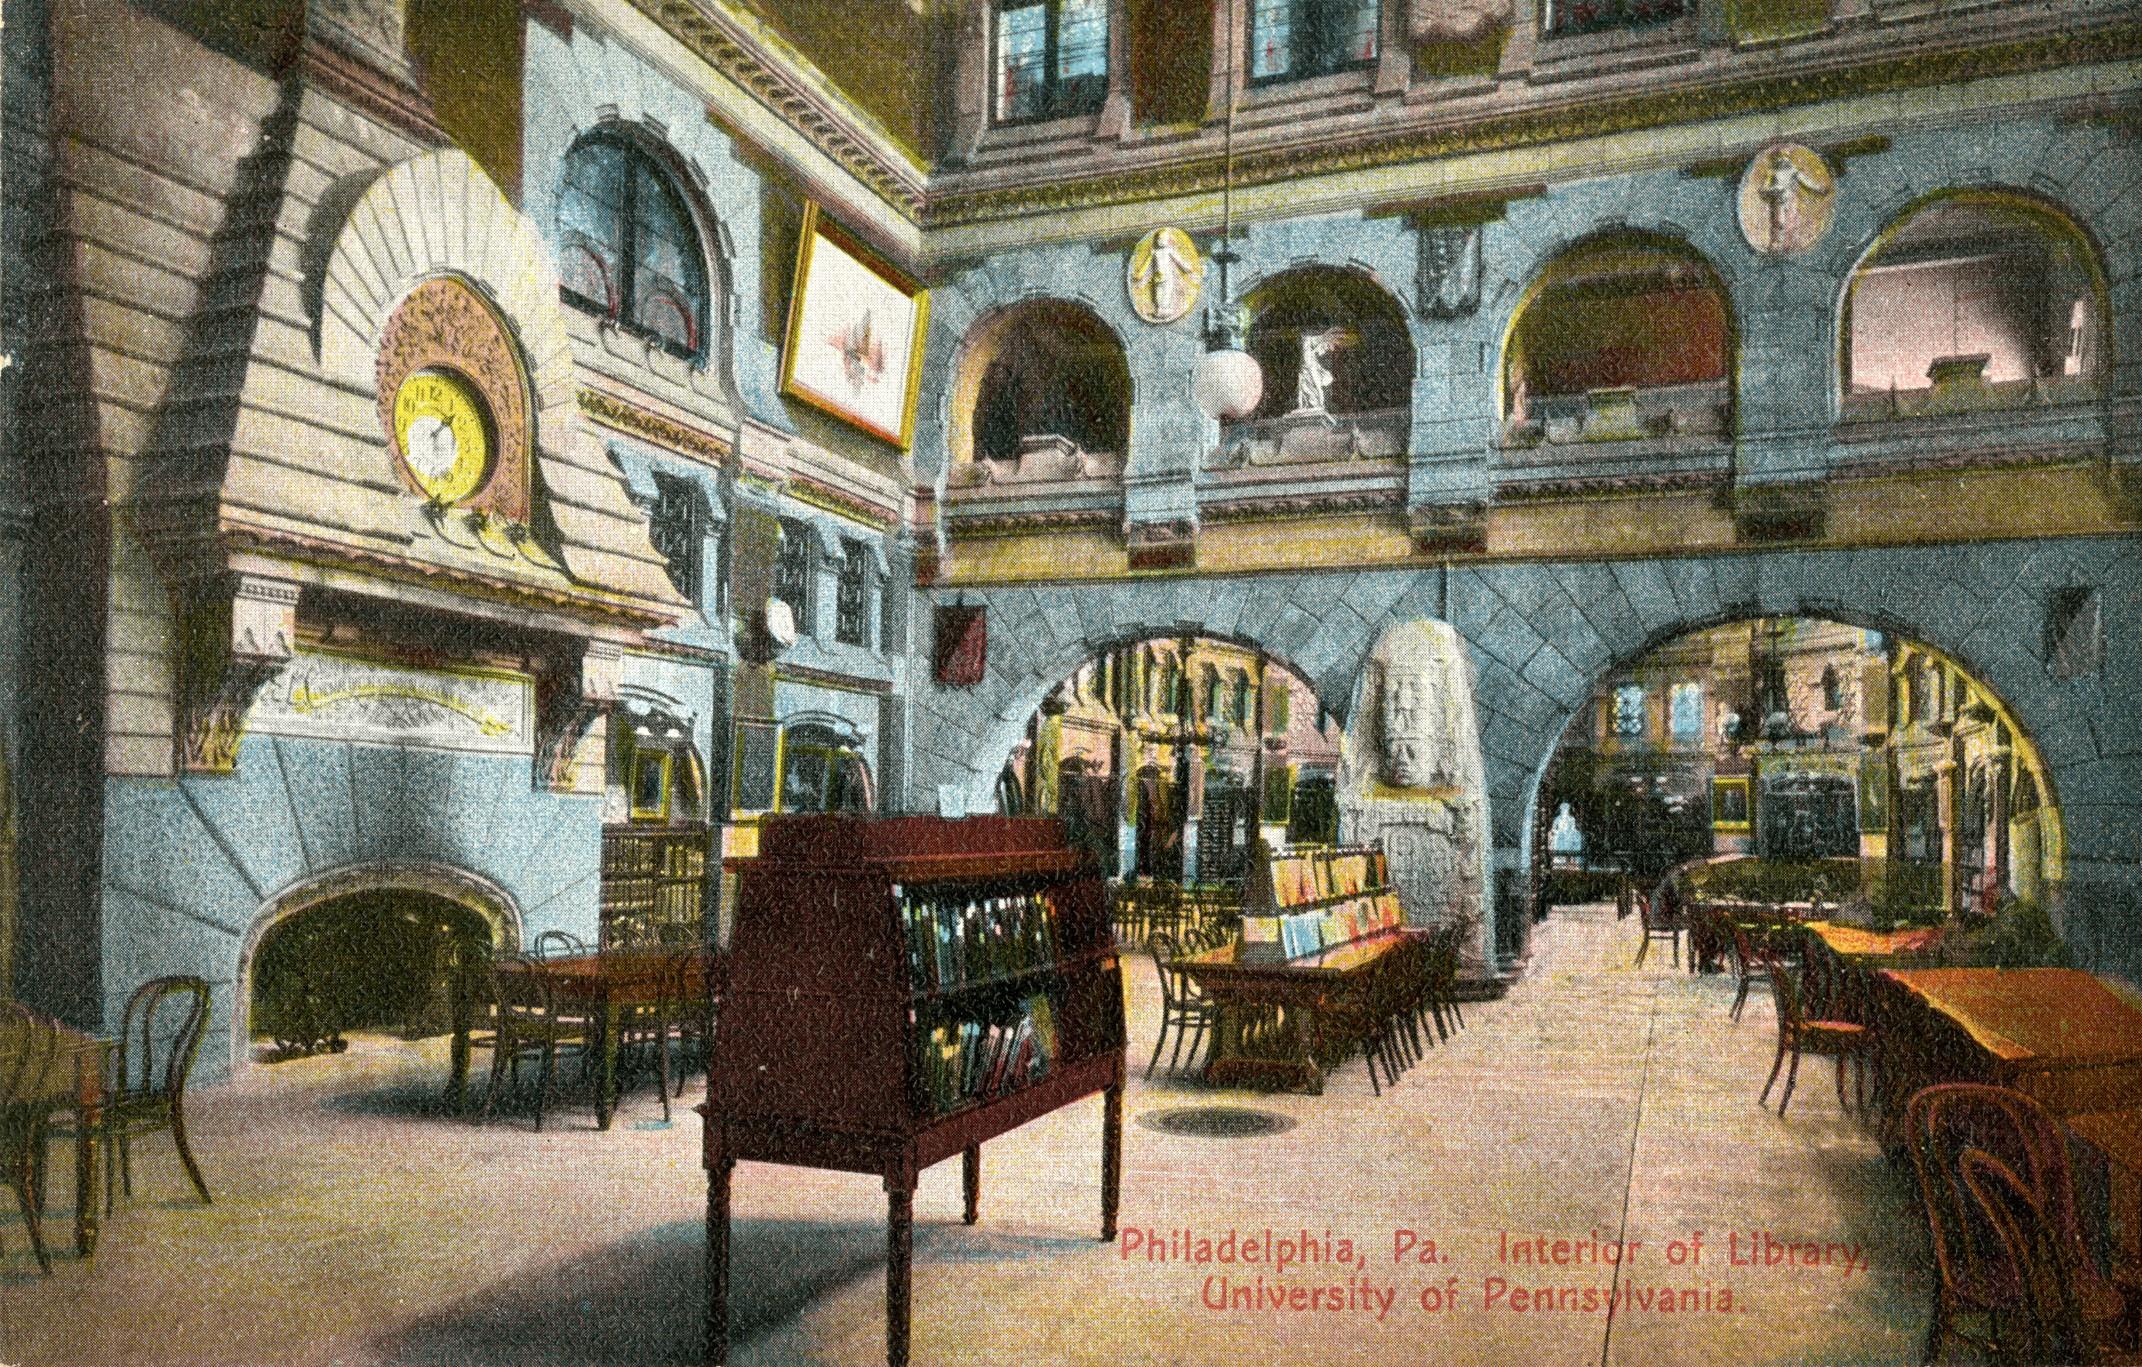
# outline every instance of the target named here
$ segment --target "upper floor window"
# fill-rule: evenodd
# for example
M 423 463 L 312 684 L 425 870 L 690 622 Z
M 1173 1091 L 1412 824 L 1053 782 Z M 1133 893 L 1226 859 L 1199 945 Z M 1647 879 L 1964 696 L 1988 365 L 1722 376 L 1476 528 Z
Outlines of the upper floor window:
M 843 553 L 836 593 L 836 640 L 846 645 L 869 646 L 868 591 L 870 551 L 864 542 L 851 538 L 842 538 Z
M 650 540 L 655 550 L 664 556 L 671 581 L 681 595 L 695 605 L 700 604 L 705 578 L 706 547 L 711 523 L 706 495 L 696 481 L 656 471 L 652 473 L 657 497 L 650 514 Z
M 1701 683 L 1685 681 L 1673 684 L 1670 696 L 1670 724 L 1674 741 L 1681 743 L 1694 743 L 1703 739 L 1703 691 Z
M 702 357 L 708 304 L 707 272 L 694 222 L 671 176 L 646 152 L 616 136 L 596 135 L 582 140 L 566 157 L 559 209 L 559 254 L 561 293 L 565 301 L 688 360 Z
M 1249 17 L 1249 76 L 1252 81 L 1279 81 L 1323 75 L 1372 63 L 1378 55 L 1378 0 L 1254 0 Z
M 781 540 L 774 567 L 773 595 L 789 605 L 796 632 L 800 635 L 812 634 L 813 562 L 816 551 L 815 536 L 808 524 L 785 518 L 781 520 Z
M 1646 690 L 1641 684 L 1627 684 L 1616 688 L 1612 694 L 1611 721 L 1613 735 L 1625 738 L 1641 738 L 1646 732 Z
M 1688 0 L 1546 0 L 1543 25 L 1550 36 L 1569 36 L 1611 30 L 1636 28 L 1678 18 L 1691 11 Z
M 996 118 L 1004 123 L 1097 114 L 1105 100 L 1108 82 L 1108 0 L 1004 0 L 997 9 L 995 32 Z

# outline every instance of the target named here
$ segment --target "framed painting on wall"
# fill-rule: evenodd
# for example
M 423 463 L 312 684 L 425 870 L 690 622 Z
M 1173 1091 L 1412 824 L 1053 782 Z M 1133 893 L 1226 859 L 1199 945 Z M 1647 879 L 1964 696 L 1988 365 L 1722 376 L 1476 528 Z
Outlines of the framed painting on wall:
M 1712 824 L 1716 830 L 1746 832 L 1752 828 L 1750 804 L 1750 779 L 1745 776 L 1720 776 L 1712 778 Z
M 781 376 L 781 391 L 905 451 L 910 447 L 928 310 L 928 294 L 829 220 L 814 202 L 805 206 Z

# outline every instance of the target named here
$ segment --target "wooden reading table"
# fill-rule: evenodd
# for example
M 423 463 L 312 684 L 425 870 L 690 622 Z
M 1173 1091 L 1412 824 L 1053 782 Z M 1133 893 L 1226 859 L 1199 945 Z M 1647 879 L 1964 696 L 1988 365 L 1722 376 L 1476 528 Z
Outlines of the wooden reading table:
M 1371 1019 L 1373 1005 L 1391 973 L 1404 971 L 1425 944 L 1425 931 L 1396 927 L 1314 954 L 1284 960 L 1247 957 L 1240 942 L 1185 958 L 1180 965 L 1216 1005 L 1215 1040 L 1206 1068 L 1207 1078 L 1218 1085 L 1238 1079 L 1270 1078 L 1321 1095 L 1324 1076 L 1360 1038 L 1360 1023 Z M 1248 1019 L 1276 1007 L 1284 1014 L 1284 1028 L 1263 1037 L 1244 1028 Z
M 1882 971 L 1873 978 L 1880 995 L 1878 1041 L 1885 1058 L 1882 1073 L 1900 1083 L 1886 1095 L 1893 1133 L 1900 1132 L 1902 1102 L 1923 1086 L 1949 1081 L 1983 1081 L 2022 1090 L 2058 1115 L 2121 1110 L 2142 1097 L 2142 1010 L 2089 973 L 2067 969 L 1936 968 Z
M 681 946 L 610 950 L 602 953 L 535 961 L 552 984 L 560 1006 L 586 1013 L 599 1032 L 599 1072 L 595 1103 L 598 1128 L 606 1130 L 611 1127 L 617 1096 L 617 1063 L 620 1020 L 626 1007 L 665 1003 L 671 987 L 670 966 Z M 456 996 L 449 1091 L 457 1106 L 464 1105 L 469 1064 L 469 1037 L 473 1023 L 472 1004 L 464 991 Z M 711 951 L 701 947 L 692 952 L 684 988 L 694 1001 L 703 1001 L 710 988 Z
M 57 1052 L 45 1072 L 42 1093 L 30 1102 L 48 1111 L 71 1109 L 75 1116 L 75 1237 L 78 1254 L 85 1259 L 93 1254 L 99 1237 L 100 1188 L 96 1135 L 103 1114 L 105 1061 L 113 1042 L 60 1025 Z M 0 1074 L 8 1074 L 22 1042 L 11 1033 L 0 1033 Z

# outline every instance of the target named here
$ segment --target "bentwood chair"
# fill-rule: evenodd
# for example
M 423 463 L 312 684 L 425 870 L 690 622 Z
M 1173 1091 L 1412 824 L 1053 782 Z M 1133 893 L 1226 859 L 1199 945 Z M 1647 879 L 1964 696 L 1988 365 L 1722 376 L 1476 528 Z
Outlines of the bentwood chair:
M 1848 1058 L 1854 1066 L 1855 1093 L 1863 1109 L 1865 1103 L 1866 1069 L 1871 1037 L 1863 1025 L 1837 1020 L 1808 1018 L 1803 1014 L 1800 987 L 1782 966 L 1772 962 L 1767 966 L 1774 993 L 1779 1036 L 1778 1051 L 1758 1104 L 1765 1103 L 1789 1052 L 1791 1059 L 1778 1114 L 1784 1115 L 1796 1082 L 1797 1071 L 1803 1052 L 1834 1056 L 1837 1073 L 1837 1090 L 1840 1106 L 1850 1111 L 1843 1082 Z
M 524 1058 L 538 1064 L 535 1129 L 540 1132 L 547 1103 L 555 1089 L 557 1066 L 561 1057 L 585 1059 L 590 1044 L 585 1021 L 560 1015 L 553 986 L 538 960 L 512 955 L 494 960 L 486 977 L 491 1014 L 488 1036 L 493 1052 L 490 1078 L 478 1123 L 487 1123 L 510 1072 L 517 1083 L 519 1067 Z
M 720 958 L 710 960 L 702 992 L 692 990 L 694 962 L 700 956 L 713 953 L 701 945 L 672 953 L 666 962 L 664 998 L 670 1013 L 669 1023 L 679 1046 L 674 1095 L 682 1097 L 688 1072 L 696 1065 L 702 1072 L 710 1069 L 716 1016 L 715 994 L 718 990 Z
M 1754 982 L 1767 976 L 1769 968 L 1776 961 L 1770 951 L 1768 935 L 1736 921 L 1726 920 L 1724 926 L 1732 952 L 1732 965 L 1736 978 L 1736 994 L 1729 1013 L 1732 1020 L 1740 1021 Z
M 1216 1007 L 1195 985 L 1179 963 L 1182 953 L 1173 936 L 1163 930 L 1149 933 L 1147 944 L 1157 970 L 1162 996 L 1163 1013 L 1153 1052 L 1145 1075 L 1149 1080 L 1171 1027 L 1175 1032 L 1176 1041 L 1170 1064 L 1171 1074 L 1179 1067 L 1186 1034 L 1190 1040 L 1190 1058 L 1193 1065 L 1208 1028 L 1217 1028 Z
M 40 1179 L 45 1126 L 52 1107 L 47 1089 L 50 1069 L 57 1053 L 60 1036 L 57 1027 L 16 1003 L 0 1003 L 0 1178 L 13 1190 L 41 1271 L 49 1276 L 52 1267 L 41 1236 L 43 1185 Z
M 107 1215 L 113 1206 L 115 1185 L 123 1185 L 127 1197 L 132 1198 L 131 1165 L 132 1140 L 169 1131 L 184 1170 L 204 1205 L 213 1202 L 187 1138 L 184 1091 L 205 1033 L 211 1010 L 211 986 L 200 977 L 179 975 L 153 979 L 138 987 L 125 1006 L 114 1058 L 114 1074 L 106 1091 L 98 1134 L 105 1146 Z M 53 1130 L 49 1138 L 73 1133 L 70 1126 Z
M 569 932 L 557 928 L 541 932 L 537 937 L 532 950 L 533 956 L 539 959 L 582 957 L 591 952 L 585 943 Z
M 1684 919 L 1678 906 L 1673 905 L 1673 894 L 1662 886 L 1656 895 L 1648 895 L 1640 890 L 1632 892 L 1641 921 L 1643 936 L 1635 963 L 1641 966 L 1654 939 L 1665 939 L 1671 944 L 1674 966 L 1680 966 L 1680 941 L 1684 926 Z
M 1950 1082 L 1921 1089 L 1906 1105 L 1905 1135 L 1934 1252 L 1937 1297 L 1925 1347 L 1925 1361 L 1934 1362 L 1950 1337 L 1997 1358 L 2011 1351 L 2001 1332 L 2008 1320 L 2040 1314 L 2046 1306 L 2032 1303 L 2026 1280 L 2033 1273 L 2021 1260 L 2030 1250 L 2006 1242 L 1995 1217 L 1967 1186 L 1962 1161 L 1973 1150 L 2000 1163 L 2028 1194 L 2032 1209 L 2026 1226 L 2031 1240 L 2046 1239 L 2051 1247 L 2038 1255 L 2038 1274 L 2056 1270 L 2066 1283 L 2064 1296 L 2089 1348 L 2100 1354 L 2131 1345 L 2142 1292 L 2124 1276 L 2106 1277 L 2100 1270 L 2083 1229 L 2064 1135 L 2056 1119 L 2031 1097 L 2009 1088 Z M 2000 1194 L 1992 1176 L 1981 1173 L 1988 1195 Z

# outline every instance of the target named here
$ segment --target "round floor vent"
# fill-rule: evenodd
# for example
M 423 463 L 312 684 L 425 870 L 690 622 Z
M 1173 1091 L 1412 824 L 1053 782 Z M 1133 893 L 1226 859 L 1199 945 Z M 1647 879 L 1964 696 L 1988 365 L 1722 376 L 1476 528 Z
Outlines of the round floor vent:
M 1294 1120 L 1281 1114 L 1241 1107 L 1205 1106 L 1176 1108 L 1148 1113 L 1138 1117 L 1142 1126 L 1165 1133 L 1191 1137 L 1229 1139 L 1267 1136 L 1284 1132 L 1294 1127 Z

